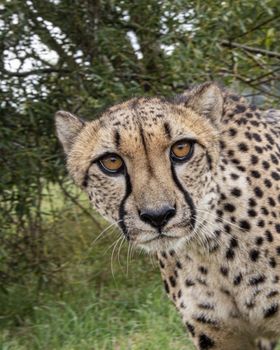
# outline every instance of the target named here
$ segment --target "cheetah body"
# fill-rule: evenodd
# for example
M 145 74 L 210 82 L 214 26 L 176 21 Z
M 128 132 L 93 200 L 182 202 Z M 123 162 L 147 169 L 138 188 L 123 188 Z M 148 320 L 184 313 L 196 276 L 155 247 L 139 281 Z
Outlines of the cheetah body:
M 280 334 L 280 175 L 280 117 L 277 111 L 261 111 L 252 106 L 243 98 L 221 90 L 214 84 L 204 84 L 186 92 L 170 101 L 157 98 L 151 99 L 139 98 L 110 108 L 97 121 L 85 123 L 65 112 L 59 112 L 56 119 L 58 135 L 68 155 L 68 168 L 76 183 L 84 188 L 95 208 L 111 221 L 118 222 L 128 240 L 157 255 L 166 291 L 180 313 L 197 349 L 221 349 L 234 350 L 273 349 Z M 155 238 L 156 232 L 139 219 L 139 208 L 158 207 L 163 203 L 176 203 L 176 216 L 167 223 L 160 240 Z M 109 177 L 102 173 L 94 161 L 105 152 L 117 152 L 125 160 L 126 172 L 121 176 Z M 195 140 L 194 156 L 184 164 L 171 164 L 168 155 L 170 145 L 181 138 Z

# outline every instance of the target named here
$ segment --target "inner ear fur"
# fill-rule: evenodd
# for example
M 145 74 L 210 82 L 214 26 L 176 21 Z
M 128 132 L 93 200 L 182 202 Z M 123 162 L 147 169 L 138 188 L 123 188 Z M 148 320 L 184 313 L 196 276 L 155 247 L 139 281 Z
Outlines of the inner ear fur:
M 209 119 L 214 125 L 218 126 L 220 122 L 222 117 L 223 105 L 224 100 L 223 98 L 222 91 L 218 85 L 212 82 L 208 82 L 197 86 L 183 94 L 184 98 L 184 103 L 185 107 L 190 108 L 200 115 L 204 116 Z
M 86 124 L 86 122 L 74 115 L 68 112 L 64 111 L 58 111 L 55 115 L 55 122 L 57 135 L 61 143 L 66 154 L 68 155 L 78 135 Z

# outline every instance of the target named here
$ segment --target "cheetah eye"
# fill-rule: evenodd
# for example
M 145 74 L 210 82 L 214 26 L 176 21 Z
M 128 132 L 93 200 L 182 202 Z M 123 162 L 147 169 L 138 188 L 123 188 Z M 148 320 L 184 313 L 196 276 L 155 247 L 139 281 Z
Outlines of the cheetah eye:
M 98 161 L 98 163 L 102 171 L 108 174 L 116 174 L 121 172 L 124 168 L 124 163 L 120 156 L 119 156 L 115 154 L 106 154 L 105 156 L 101 157 Z
M 193 153 L 194 146 L 194 142 L 190 140 L 181 140 L 172 145 L 170 153 L 170 158 L 171 156 L 172 161 L 177 162 L 184 162 L 190 159 Z

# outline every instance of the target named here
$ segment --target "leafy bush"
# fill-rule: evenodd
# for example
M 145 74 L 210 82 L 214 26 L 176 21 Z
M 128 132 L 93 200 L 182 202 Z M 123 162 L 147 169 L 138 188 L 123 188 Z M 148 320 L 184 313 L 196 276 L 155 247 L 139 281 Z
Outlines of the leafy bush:
M 260 99 L 269 105 L 279 102 L 279 44 L 280 16 L 278 0 L 244 1 L 218 1 L 120 0 L 83 1 L 57 0 L 6 1 L 0 4 L 0 107 L 0 157 L 1 161 L 0 184 L 0 224 L 1 228 L 0 243 L 0 284 L 4 286 L 32 272 L 42 281 L 49 272 L 50 266 L 57 265 L 58 258 L 46 253 L 45 215 L 42 205 L 47 196 L 51 202 L 47 189 L 56 184 L 72 201 L 77 202 L 65 187 L 66 179 L 63 156 L 54 134 L 53 115 L 57 109 L 66 109 L 92 120 L 107 105 L 134 95 L 145 94 L 155 94 L 170 95 L 198 82 L 215 79 L 233 87 L 246 95 Z M 53 211 L 47 215 L 56 215 Z

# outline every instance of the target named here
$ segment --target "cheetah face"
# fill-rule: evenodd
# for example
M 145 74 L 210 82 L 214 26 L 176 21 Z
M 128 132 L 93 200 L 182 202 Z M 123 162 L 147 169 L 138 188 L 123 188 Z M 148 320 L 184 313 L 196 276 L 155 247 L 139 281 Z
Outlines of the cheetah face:
M 201 221 L 201 214 L 214 199 L 213 176 L 219 155 L 218 142 L 218 123 L 222 109 L 222 96 L 218 86 L 211 84 L 204 84 L 198 89 L 182 95 L 170 102 L 158 98 L 148 99 L 143 98 L 135 99 L 108 109 L 99 119 L 91 122 L 85 122 L 66 112 L 58 112 L 56 116 L 57 132 L 66 152 L 68 169 L 77 184 L 87 192 L 93 206 L 110 221 L 118 224 L 126 238 L 132 243 L 149 251 L 156 251 L 166 249 L 176 249 L 197 236 L 197 228 Z

